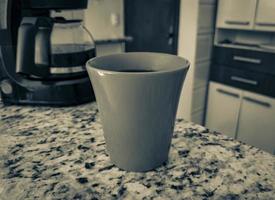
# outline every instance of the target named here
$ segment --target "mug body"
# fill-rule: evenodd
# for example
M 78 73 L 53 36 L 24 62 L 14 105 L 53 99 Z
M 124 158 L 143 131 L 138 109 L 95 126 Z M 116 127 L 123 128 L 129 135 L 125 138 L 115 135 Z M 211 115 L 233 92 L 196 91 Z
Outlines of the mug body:
M 190 64 L 185 59 L 171 55 L 159 53 L 124 53 L 94 58 L 87 62 L 87 70 L 92 83 L 100 113 L 108 153 L 112 162 L 120 168 L 129 171 L 147 171 L 153 169 L 167 161 L 172 136 L 179 98 L 184 80 Z

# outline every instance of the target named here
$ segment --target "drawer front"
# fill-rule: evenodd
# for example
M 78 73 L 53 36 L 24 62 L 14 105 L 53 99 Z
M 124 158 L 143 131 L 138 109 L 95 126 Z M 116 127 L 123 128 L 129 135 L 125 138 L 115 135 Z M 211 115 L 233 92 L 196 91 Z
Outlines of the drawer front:
M 214 52 L 214 60 L 215 64 L 224 65 L 226 65 L 230 67 L 241 69 L 250 70 L 258 72 L 263 72 L 273 74 L 275 75 L 275 54 L 272 53 L 262 52 L 253 51 L 238 49 L 229 48 L 215 47 Z
M 211 70 L 211 80 L 226 84 L 232 86 L 254 92 L 270 96 L 275 96 L 275 89 L 273 89 L 275 81 L 274 82 L 275 76 L 273 76 L 261 73 L 240 70 L 224 66 L 214 66 Z

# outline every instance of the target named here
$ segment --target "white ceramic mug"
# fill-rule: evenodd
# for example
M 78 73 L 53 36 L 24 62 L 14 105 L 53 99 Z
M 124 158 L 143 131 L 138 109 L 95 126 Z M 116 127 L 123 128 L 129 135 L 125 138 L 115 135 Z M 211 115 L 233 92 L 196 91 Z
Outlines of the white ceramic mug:
M 179 98 L 184 80 L 189 67 L 189 62 L 183 58 L 169 54 L 140 52 L 141 53 L 128 53 L 116 54 L 99 57 L 94 58 L 88 61 L 86 66 L 95 94 L 101 118 L 107 150 L 109 154 L 111 161 L 120 168 L 129 171 L 147 171 L 155 168 L 159 166 L 167 160 L 173 132 L 175 119 Z

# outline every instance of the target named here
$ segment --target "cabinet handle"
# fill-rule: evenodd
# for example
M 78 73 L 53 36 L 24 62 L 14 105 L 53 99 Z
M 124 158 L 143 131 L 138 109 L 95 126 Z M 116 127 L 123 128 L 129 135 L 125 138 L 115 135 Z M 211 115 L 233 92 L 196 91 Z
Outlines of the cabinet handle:
M 246 97 L 243 97 L 244 100 L 257 104 L 265 107 L 269 107 L 267 108 L 271 107 L 270 103 L 255 99 L 254 99 L 250 97 L 244 96 Z
M 229 78 L 233 81 L 235 81 L 248 84 L 256 86 L 257 84 L 258 86 L 258 82 L 257 81 L 244 78 L 236 76 L 232 76 Z
M 248 21 L 237 21 L 229 20 L 225 20 L 225 23 L 231 25 L 248 25 L 251 23 Z
M 219 89 L 221 88 L 215 90 L 218 92 L 226 95 L 227 95 L 237 98 L 239 98 L 239 94 L 227 91 L 223 89 Z
M 261 64 L 262 61 L 259 59 L 252 58 L 239 56 L 233 56 L 233 60 L 238 61 L 250 63 L 255 64 Z
M 256 24 L 256 25 L 261 26 L 269 26 L 274 27 L 275 25 L 275 23 L 265 23 L 259 22 L 257 23 Z

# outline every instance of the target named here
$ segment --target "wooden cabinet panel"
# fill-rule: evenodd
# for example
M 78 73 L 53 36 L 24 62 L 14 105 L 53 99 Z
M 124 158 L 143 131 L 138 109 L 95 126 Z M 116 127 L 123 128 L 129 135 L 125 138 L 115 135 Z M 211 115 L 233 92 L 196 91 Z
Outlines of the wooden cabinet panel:
M 215 25 L 214 21 L 215 13 L 215 5 L 211 4 L 200 4 L 199 7 L 199 12 L 200 14 L 198 20 L 198 33 L 202 34 L 203 33 L 210 33 L 214 31 Z
M 237 139 L 238 139 L 249 144 L 265 150 L 271 153 L 275 153 L 275 99 L 265 96 L 245 91 L 243 94 L 243 99 L 240 113 L 238 129 L 237 135 Z
M 194 69 L 194 88 L 205 87 L 207 86 L 209 78 L 210 65 L 210 61 L 205 61 L 207 62 L 203 62 L 197 63 L 195 68 Z
M 253 28 L 254 18 L 256 10 L 256 8 L 257 0 L 220 0 L 218 6 L 218 14 L 217 27 L 222 28 L 226 28 L 245 29 L 251 29 Z
M 203 62 L 207 61 L 211 59 L 212 50 L 213 42 L 213 36 L 210 34 L 202 34 L 204 35 L 199 35 L 197 39 L 196 50 L 196 62 Z
M 255 24 L 255 28 L 256 30 L 275 31 L 275 1 L 273 0 L 259 0 L 256 16 Z
M 233 48 L 215 47 L 213 53 L 213 58 L 215 63 L 221 65 L 225 65 L 237 68 L 242 70 L 246 70 L 260 72 L 269 73 L 275 75 L 275 68 L 272 66 L 275 66 L 275 58 L 274 53 L 268 52 L 264 52 L 249 50 L 245 50 L 241 49 Z
M 191 121 L 197 124 L 203 125 L 204 110 L 202 109 L 203 110 L 199 110 L 193 113 L 192 112 Z
M 192 100 L 193 98 L 192 105 L 192 111 L 195 112 L 199 110 L 203 110 L 205 107 L 205 103 L 207 92 L 206 94 L 207 90 L 207 86 L 204 86 L 194 89 L 193 93 L 192 96 L 193 94 Z
M 240 111 L 242 91 L 238 89 L 212 82 L 211 81 L 209 88 L 208 102 L 206 120 L 206 126 L 212 130 L 218 131 L 227 135 L 235 139 L 236 130 L 238 122 L 238 116 Z

